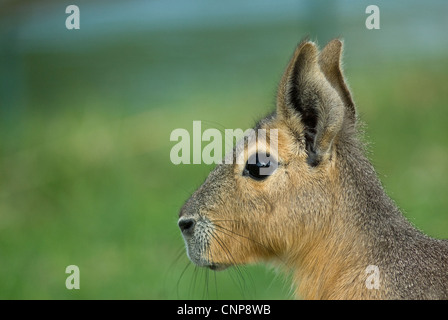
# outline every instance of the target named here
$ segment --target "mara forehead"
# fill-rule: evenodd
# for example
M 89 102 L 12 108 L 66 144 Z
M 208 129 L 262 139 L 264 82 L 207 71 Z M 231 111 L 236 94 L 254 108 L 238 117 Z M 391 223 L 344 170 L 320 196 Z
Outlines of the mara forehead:
M 272 156 L 279 160 L 288 160 L 292 156 L 290 146 L 294 144 L 293 142 L 296 137 L 287 126 L 286 124 L 276 118 L 274 113 L 262 119 L 257 123 L 253 129 L 250 129 L 245 132 L 242 138 L 237 141 L 234 148 L 225 155 L 223 163 L 228 164 L 244 164 L 250 156 L 256 153 L 265 154 Z

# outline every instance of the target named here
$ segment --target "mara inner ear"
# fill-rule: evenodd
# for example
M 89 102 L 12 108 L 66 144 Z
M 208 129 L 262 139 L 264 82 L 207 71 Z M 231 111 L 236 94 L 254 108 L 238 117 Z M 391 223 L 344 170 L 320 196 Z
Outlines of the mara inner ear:
M 340 130 L 343 122 L 344 114 L 344 106 L 338 93 L 321 70 L 319 63 L 319 56 L 317 46 L 312 42 L 306 41 L 299 44 L 283 75 L 279 86 L 277 98 L 277 114 L 286 124 L 298 138 L 304 140 L 308 156 L 307 162 L 311 166 L 316 166 L 331 155 L 331 150 L 334 139 Z
M 352 122 L 356 122 L 356 109 L 350 92 L 344 79 L 341 63 L 342 50 L 343 46 L 342 40 L 334 39 L 328 43 L 320 53 L 318 61 L 321 70 L 328 81 L 337 92 L 345 106 L 347 112 L 347 116 Z

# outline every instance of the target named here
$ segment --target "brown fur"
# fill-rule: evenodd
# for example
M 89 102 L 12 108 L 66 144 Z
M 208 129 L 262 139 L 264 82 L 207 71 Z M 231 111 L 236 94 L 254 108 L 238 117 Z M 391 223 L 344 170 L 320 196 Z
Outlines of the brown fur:
M 276 113 L 260 121 L 256 128 L 278 129 L 278 153 L 269 149 L 269 140 L 253 142 L 244 148 L 246 154 L 244 160 L 256 152 L 270 152 L 278 160 L 279 166 L 272 175 L 260 181 L 242 174 L 246 164 L 219 164 L 210 174 L 206 181 L 181 208 L 179 223 L 183 232 L 189 258 L 197 265 L 219 270 L 230 266 L 264 261 L 277 263 L 292 274 L 296 297 L 308 299 L 395 299 L 448 298 L 448 246 L 446 242 L 429 238 L 411 225 L 384 192 L 373 168 L 363 153 L 363 146 L 358 138 L 356 113 L 352 99 L 341 70 L 342 42 L 334 39 L 319 53 L 315 43 L 304 41 L 297 47 L 279 84 Z M 366 285 L 366 269 L 367 265 L 378 265 L 380 272 L 380 289 L 368 289 Z

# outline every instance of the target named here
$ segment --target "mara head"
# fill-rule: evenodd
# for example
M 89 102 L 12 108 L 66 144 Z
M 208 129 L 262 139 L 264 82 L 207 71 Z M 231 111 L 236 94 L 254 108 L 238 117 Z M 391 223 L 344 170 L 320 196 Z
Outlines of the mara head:
M 178 223 L 182 233 L 190 260 L 198 266 L 221 270 L 230 266 L 262 262 L 277 263 L 292 272 L 296 297 L 311 299 L 448 298 L 448 280 L 446 273 L 448 258 L 448 242 L 430 238 L 411 225 L 384 191 L 373 167 L 365 155 L 363 144 L 359 138 L 355 108 L 341 69 L 342 42 L 336 39 L 328 43 L 320 52 L 314 42 L 304 41 L 298 45 L 280 81 L 278 88 L 275 112 L 258 122 L 253 133 L 239 142 L 222 164 L 218 164 L 205 181 L 182 206 Z M 374 289 L 366 282 L 366 273 L 381 268 L 381 279 L 376 272 Z
M 255 129 L 264 129 L 267 134 L 240 141 L 232 155 L 234 159 L 241 157 L 244 161 L 217 165 L 203 184 L 182 207 L 178 223 L 184 238 L 189 258 L 197 265 L 214 269 L 222 269 L 230 265 L 251 263 L 260 261 L 293 258 L 290 253 L 299 254 L 301 249 L 305 250 L 308 243 L 325 225 L 325 220 L 331 221 L 333 200 L 338 190 L 338 146 L 344 135 L 354 134 L 355 120 L 355 109 L 341 71 L 341 61 L 342 42 L 333 39 L 320 53 L 314 43 L 306 41 L 299 44 L 293 55 L 279 84 L 276 102 L 276 112 L 259 122 Z M 275 141 L 271 137 L 273 132 L 277 133 Z M 276 148 L 271 146 L 276 142 Z
M 244 139 L 237 144 L 231 156 L 234 160 L 238 158 L 244 161 L 232 161 L 217 165 L 206 180 L 182 207 L 178 223 L 185 241 L 188 256 L 192 262 L 199 266 L 220 270 L 230 266 L 265 261 L 286 263 L 295 261 L 315 243 L 316 237 L 325 237 L 331 228 L 336 228 L 341 217 L 335 217 L 335 199 L 339 197 L 341 145 L 356 136 L 355 124 L 356 114 L 350 93 L 345 83 L 341 69 L 342 41 L 332 40 L 320 53 L 314 42 L 304 41 L 298 45 L 285 71 L 278 87 L 275 112 L 262 120 L 255 126 L 256 139 Z M 259 129 L 265 130 L 262 136 Z

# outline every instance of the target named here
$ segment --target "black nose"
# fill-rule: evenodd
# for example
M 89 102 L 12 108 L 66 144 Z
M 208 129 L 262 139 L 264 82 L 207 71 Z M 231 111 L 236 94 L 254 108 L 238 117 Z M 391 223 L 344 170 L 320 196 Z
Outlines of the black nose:
M 184 235 L 190 235 L 193 233 L 195 224 L 195 220 L 191 218 L 181 218 L 178 223 L 179 227 Z

